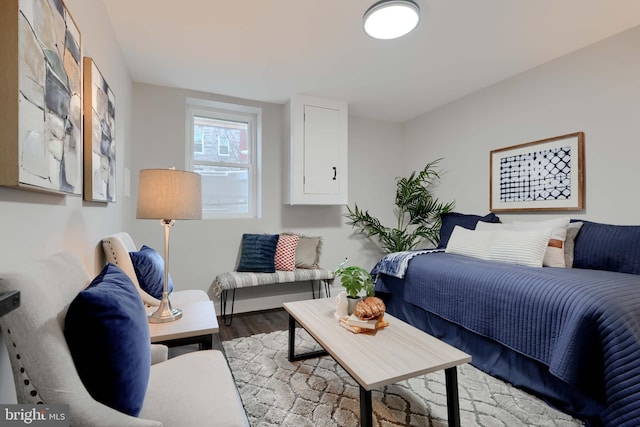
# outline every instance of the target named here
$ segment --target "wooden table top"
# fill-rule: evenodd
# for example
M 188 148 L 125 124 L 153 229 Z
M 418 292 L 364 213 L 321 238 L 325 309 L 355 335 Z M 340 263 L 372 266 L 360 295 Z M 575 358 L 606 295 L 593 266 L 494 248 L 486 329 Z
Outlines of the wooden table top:
M 335 309 L 331 298 L 302 301 L 284 303 L 284 308 L 359 384 L 367 390 L 377 388 L 421 375 L 453 367 L 471 361 L 471 356 L 404 322 L 388 314 L 383 317 L 390 325 L 372 334 L 365 333 L 355 334 L 340 326 L 334 315 Z
M 175 321 L 164 323 L 149 323 L 150 334 L 152 343 L 160 342 L 183 338 L 187 338 L 216 333 L 219 331 L 219 327 L 214 306 L 213 301 L 210 300 L 206 301 L 201 301 L 185 303 L 174 307 L 183 311 L 183 317 Z M 149 307 L 146 312 L 151 313 L 158 309 L 156 307 Z

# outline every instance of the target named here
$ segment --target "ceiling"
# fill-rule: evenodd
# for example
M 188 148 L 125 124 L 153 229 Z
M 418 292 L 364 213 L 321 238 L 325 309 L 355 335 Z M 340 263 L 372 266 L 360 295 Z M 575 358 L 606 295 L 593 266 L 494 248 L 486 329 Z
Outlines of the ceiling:
M 375 0 L 103 0 L 133 81 L 283 104 L 294 92 L 349 102 L 349 114 L 395 122 L 403 122 L 461 97 L 560 56 L 640 24 L 640 0 L 416 0 L 422 11 L 421 21 L 416 30 L 403 38 L 392 40 L 374 40 L 362 31 L 362 16 Z

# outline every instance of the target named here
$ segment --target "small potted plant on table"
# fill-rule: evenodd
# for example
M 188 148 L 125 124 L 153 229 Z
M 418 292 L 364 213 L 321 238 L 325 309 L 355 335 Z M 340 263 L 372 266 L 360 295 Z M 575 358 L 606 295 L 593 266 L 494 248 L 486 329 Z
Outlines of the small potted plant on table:
M 368 271 L 361 267 L 357 266 L 353 266 L 345 267 L 347 260 L 346 258 L 337 268 L 334 273 L 335 276 L 339 276 L 341 285 L 345 288 L 348 301 L 348 314 L 352 314 L 355 306 L 362 298 L 359 292 L 364 291 L 366 297 L 374 296 L 374 287 L 371 275 Z

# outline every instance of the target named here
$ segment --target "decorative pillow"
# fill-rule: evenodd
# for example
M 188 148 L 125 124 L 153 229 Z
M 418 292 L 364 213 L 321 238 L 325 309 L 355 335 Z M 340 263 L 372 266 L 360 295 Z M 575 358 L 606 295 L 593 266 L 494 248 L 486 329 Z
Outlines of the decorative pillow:
M 295 256 L 295 267 L 305 269 L 315 269 L 319 268 L 319 261 L 322 250 L 322 238 L 319 236 L 310 237 L 310 236 L 299 235 L 299 240 L 296 247 Z M 292 233 L 281 233 L 285 235 L 292 235 Z
M 139 414 L 143 404 L 149 379 L 151 358 L 150 351 L 150 334 L 143 302 L 131 279 L 115 265 L 109 263 L 86 289 L 80 292 L 70 304 L 65 319 L 64 333 L 78 373 L 85 387 L 94 399 L 121 412 L 134 416 Z
M 274 262 L 276 270 L 293 271 L 295 266 L 295 261 L 296 247 L 300 237 L 296 235 L 280 235 L 277 244 Z
M 549 220 L 532 222 L 516 221 L 509 223 L 492 224 L 484 223 L 478 223 L 476 230 L 498 230 L 525 231 L 542 230 L 552 228 L 552 235 L 547 245 L 543 262 L 543 266 L 556 267 L 566 267 L 564 252 L 564 244 L 566 237 L 566 233 L 569 222 L 569 218 L 558 218 Z
M 472 230 L 475 229 L 478 222 L 500 223 L 499 217 L 492 213 L 483 216 L 468 214 L 463 214 L 455 212 L 450 212 L 441 215 L 442 224 L 440 230 L 440 240 L 437 248 L 442 249 L 446 248 L 451 234 L 456 226 L 460 226 L 464 228 Z
M 496 231 L 489 249 L 488 260 L 498 261 L 535 267 L 542 267 L 548 243 L 552 233 L 552 228 L 544 230 L 521 231 L 501 230 Z
M 491 246 L 495 231 L 478 231 L 470 230 L 461 226 L 455 226 L 451 234 L 448 239 L 448 243 L 445 252 L 468 256 L 488 260 Z
M 640 226 L 622 225 L 612 225 L 583 221 L 583 225 L 575 241 L 573 268 L 578 268 L 602 270 L 634 274 L 640 274 Z
M 515 231 L 502 229 L 490 230 L 469 230 L 457 225 L 450 237 L 445 253 L 458 254 L 483 259 L 538 267 L 542 267 L 542 263 L 547 245 L 551 234 L 551 230 Z
M 276 249 L 279 238 L 278 234 L 268 235 L 270 234 L 243 234 L 241 249 L 241 256 L 239 265 L 237 269 L 238 272 L 264 272 L 271 273 L 275 272 L 275 259 Z
M 157 251 L 150 247 L 143 245 L 139 252 L 129 252 L 140 287 L 150 295 L 158 299 L 162 298 L 164 282 L 164 262 L 163 258 Z M 174 285 L 169 273 L 168 278 L 168 290 L 170 294 L 173 291 Z
M 565 264 L 567 268 L 573 267 L 574 255 L 574 248 L 575 240 L 584 222 L 573 222 L 568 225 L 564 248 Z
M 564 252 L 564 243 L 566 238 L 566 234 L 570 219 L 567 217 L 533 222 L 513 221 L 513 230 L 516 231 L 542 230 L 552 228 L 552 233 L 545 254 L 543 265 L 551 267 L 566 267 Z

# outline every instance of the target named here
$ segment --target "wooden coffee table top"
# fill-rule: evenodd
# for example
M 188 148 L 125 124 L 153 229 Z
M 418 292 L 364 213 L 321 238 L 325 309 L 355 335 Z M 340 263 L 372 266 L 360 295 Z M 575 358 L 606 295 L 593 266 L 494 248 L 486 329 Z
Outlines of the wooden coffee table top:
M 284 308 L 364 389 L 369 390 L 421 375 L 457 366 L 471 361 L 471 356 L 388 314 L 383 317 L 389 322 L 389 326 L 372 334 L 365 333 L 355 334 L 342 327 L 334 317 L 335 308 L 330 298 L 284 303 Z

